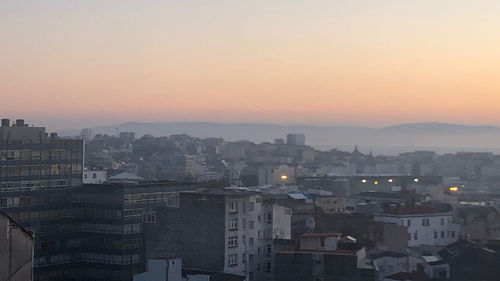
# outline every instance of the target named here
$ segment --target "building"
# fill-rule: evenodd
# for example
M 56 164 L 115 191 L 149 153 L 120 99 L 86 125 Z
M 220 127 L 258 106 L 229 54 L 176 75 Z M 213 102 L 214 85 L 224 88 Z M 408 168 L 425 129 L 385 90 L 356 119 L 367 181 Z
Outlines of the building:
M 301 236 L 299 246 L 290 248 L 284 247 L 277 249 L 274 254 L 275 265 L 274 272 L 274 281 L 301 281 L 332 280 L 346 281 L 361 280 L 375 280 L 375 271 L 373 266 L 366 257 L 365 249 L 359 245 L 355 239 L 349 236 L 345 237 L 338 233 L 326 234 L 309 233 Z
M 415 246 L 427 245 L 436 246 L 446 246 L 458 240 L 460 233 L 460 226 L 452 222 L 452 216 L 450 208 L 440 210 L 438 207 L 423 205 L 411 205 L 407 206 L 399 206 L 375 215 L 374 219 L 378 221 L 394 223 L 408 228 L 408 244 L 410 247 Z
M 53 241 L 64 235 L 64 228 L 66 224 L 73 224 L 73 209 L 77 207 L 72 204 L 72 190 L 82 184 L 83 158 L 83 140 L 77 139 L 66 139 L 58 137 L 55 133 L 49 134 L 45 132 L 45 127 L 27 126 L 21 118 L 17 120 L 12 126 L 9 119 L 2 119 L 2 125 L 0 129 L 0 209 L 6 213 L 27 230 L 35 232 L 34 259 L 34 280 L 40 280 L 39 273 L 45 270 L 38 266 L 50 260 L 56 255 L 53 249 L 55 245 Z
M 400 251 L 405 250 L 408 246 L 407 234 L 408 232 L 407 227 L 394 223 L 378 221 L 374 221 L 371 216 L 357 213 L 343 214 L 327 214 L 317 213 L 315 218 L 316 222 L 315 228 L 315 232 L 322 233 L 328 233 L 337 232 L 356 237 L 358 242 L 369 249 L 377 248 L 392 251 Z
M 18 119 L 14 125 L 10 126 L 9 119 L 2 119 L 2 127 L 0 127 L 0 192 L 7 191 L 55 188 L 80 185 L 82 183 L 83 161 L 83 140 L 79 139 L 66 139 L 60 138 L 53 132 L 49 137 L 44 127 L 29 127 L 25 124 L 23 119 Z
M 345 197 L 327 196 L 319 196 L 314 199 L 315 206 L 320 209 L 322 213 L 326 214 L 341 213 L 350 213 L 355 211 L 356 204 L 351 200 Z
M 102 184 L 106 181 L 107 175 L 107 174 L 105 170 L 100 170 L 98 171 L 84 171 L 83 176 L 83 184 Z
M 290 145 L 305 145 L 305 135 L 303 134 L 287 134 L 287 144 Z
M 223 189 L 221 190 L 209 190 L 191 193 L 182 193 L 180 200 L 182 255 L 184 266 L 190 268 L 215 271 L 234 274 L 246 277 L 246 280 L 270 280 L 272 272 L 272 259 L 271 255 L 273 239 L 290 239 L 291 210 L 278 205 L 272 201 L 264 201 L 259 193 L 235 189 Z
M 27 230 L 17 223 L 6 214 L 0 211 L 0 280 L 33 281 L 33 266 L 34 244 L 34 236 L 33 232 Z
M 498 276 L 500 275 L 500 254 L 494 250 L 481 243 L 467 240 L 459 240 L 454 243 L 449 245 L 440 251 L 439 252 L 439 256 L 449 265 L 450 271 L 450 280 L 462 280 L 466 281 L 479 280 L 498 280 Z

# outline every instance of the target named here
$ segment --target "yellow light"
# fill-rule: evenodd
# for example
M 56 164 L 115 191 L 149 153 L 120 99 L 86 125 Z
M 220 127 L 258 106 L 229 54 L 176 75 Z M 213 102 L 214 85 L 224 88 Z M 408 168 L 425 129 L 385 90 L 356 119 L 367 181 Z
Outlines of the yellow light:
M 287 175 L 281 175 L 281 180 L 285 181 L 289 178 L 288 177 Z
M 388 179 L 388 182 L 391 183 L 393 182 L 393 179 Z
M 368 181 L 365 179 L 363 179 L 362 182 L 365 183 Z
M 414 182 L 418 183 L 420 181 L 418 180 L 420 179 L 416 178 L 415 177 Z
M 374 181 L 374 185 L 378 185 L 378 181 Z
M 448 189 L 452 192 L 457 192 L 458 191 L 458 187 L 457 186 L 453 186 Z

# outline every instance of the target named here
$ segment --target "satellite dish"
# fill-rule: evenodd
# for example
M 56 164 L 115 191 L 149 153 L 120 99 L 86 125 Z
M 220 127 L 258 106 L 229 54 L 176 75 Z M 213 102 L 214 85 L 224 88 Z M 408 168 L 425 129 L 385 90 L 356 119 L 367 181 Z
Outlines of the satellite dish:
M 314 217 L 309 217 L 306 219 L 306 223 L 305 223 L 308 230 L 312 232 L 313 231 L 314 231 L 316 225 Z

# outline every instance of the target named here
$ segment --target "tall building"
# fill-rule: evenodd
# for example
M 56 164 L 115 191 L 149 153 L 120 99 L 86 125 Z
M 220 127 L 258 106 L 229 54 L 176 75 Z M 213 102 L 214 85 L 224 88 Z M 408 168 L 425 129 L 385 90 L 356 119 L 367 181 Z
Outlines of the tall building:
M 180 202 L 180 208 L 182 251 L 183 263 L 185 267 L 229 273 L 245 276 L 247 280 L 270 280 L 272 275 L 272 249 L 273 239 L 290 239 L 291 235 L 290 225 L 291 217 L 291 210 L 278 205 L 271 201 L 264 201 L 259 193 L 233 189 L 224 189 L 220 190 L 210 190 L 191 193 L 181 193 Z
M 45 131 L 45 127 L 30 127 L 24 123 L 24 119 L 18 119 L 15 124 L 11 126 L 9 119 L 2 119 L 2 127 L 0 127 L 0 192 L 26 190 L 30 190 L 76 186 L 82 184 L 83 158 L 83 140 L 77 139 L 66 139 L 60 138 L 54 133 L 48 135 Z
M 288 134 L 287 137 L 287 144 L 290 145 L 305 145 L 305 135 L 303 134 Z

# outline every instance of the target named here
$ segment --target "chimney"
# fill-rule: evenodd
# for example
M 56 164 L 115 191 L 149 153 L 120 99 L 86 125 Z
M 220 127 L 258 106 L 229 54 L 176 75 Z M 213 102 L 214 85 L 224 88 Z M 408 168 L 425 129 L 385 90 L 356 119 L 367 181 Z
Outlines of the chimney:
M 1 120 L 1 126 L 4 127 L 9 127 L 10 125 L 10 119 L 5 118 Z
M 24 119 L 17 119 L 16 122 L 16 126 L 19 127 L 24 127 Z

